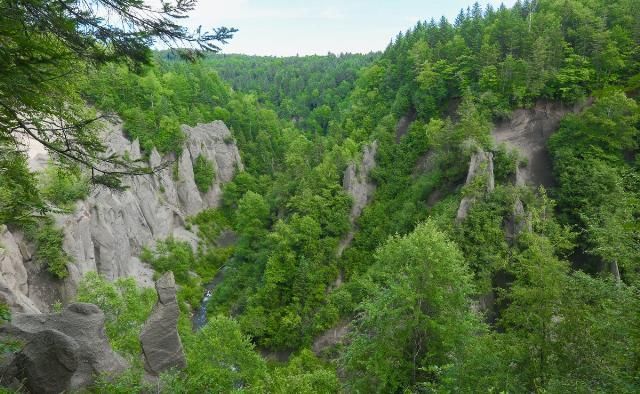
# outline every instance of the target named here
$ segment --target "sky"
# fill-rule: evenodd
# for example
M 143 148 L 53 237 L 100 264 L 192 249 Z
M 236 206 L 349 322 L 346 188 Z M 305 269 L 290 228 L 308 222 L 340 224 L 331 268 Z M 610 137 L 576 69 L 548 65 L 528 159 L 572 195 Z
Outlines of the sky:
M 316 54 L 325 55 L 329 52 L 336 54 L 345 52 L 360 53 L 383 50 L 394 36 L 411 27 L 419 20 L 439 19 L 443 15 L 452 22 L 460 9 L 471 5 L 474 0 L 326 0 L 315 1 L 286 0 L 200 0 L 196 10 L 181 23 L 193 28 L 201 25 L 205 29 L 222 26 L 239 28 L 234 38 L 223 49 L 222 53 L 239 53 L 253 55 L 291 56 Z M 491 4 L 497 8 L 502 2 L 507 6 L 513 5 L 516 0 L 479 0 L 481 5 Z

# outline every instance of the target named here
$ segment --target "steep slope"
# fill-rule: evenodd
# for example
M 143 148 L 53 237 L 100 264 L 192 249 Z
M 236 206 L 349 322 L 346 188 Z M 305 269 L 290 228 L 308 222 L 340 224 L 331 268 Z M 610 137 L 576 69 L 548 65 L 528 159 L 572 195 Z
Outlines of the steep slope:
M 68 265 L 69 277 L 62 283 L 47 279 L 47 275 L 41 275 L 31 260 L 30 245 L 21 241 L 21 234 L 12 234 L 6 230 L 1 234 L 4 247 L 0 255 L 0 262 L 7 267 L 0 282 L 0 289 L 13 309 L 27 312 L 47 311 L 52 303 L 71 299 L 80 280 L 86 272 L 96 271 L 111 280 L 132 275 L 142 286 L 153 286 L 152 270 L 140 261 L 138 256 L 144 247 L 152 247 L 156 241 L 171 237 L 189 242 L 195 247 L 198 241 L 196 235 L 185 228 L 185 218 L 203 209 L 219 206 L 221 198 L 221 186 L 232 179 L 236 172 L 243 170 L 239 152 L 228 129 L 222 121 L 192 127 L 182 126 L 188 140 L 183 151 L 173 166 L 166 166 L 152 175 L 129 177 L 123 181 L 128 188 L 122 193 L 102 188 L 95 189 L 87 199 L 78 202 L 74 213 L 56 216 L 56 223 L 64 232 L 64 249 L 73 262 Z M 121 123 L 107 124 L 105 136 L 110 151 L 136 160 L 142 158 L 138 141 L 129 142 L 124 136 Z M 198 155 L 213 163 L 216 175 L 212 185 L 207 193 L 199 192 L 194 179 L 193 164 Z M 158 168 L 162 162 L 175 160 L 172 154 L 162 159 L 155 149 L 150 154 L 149 163 L 152 168 Z
M 360 216 L 363 210 L 373 197 L 375 190 L 375 185 L 370 178 L 370 173 L 376 165 L 375 158 L 378 145 L 377 140 L 363 148 L 362 160 L 358 163 L 350 163 L 345 170 L 343 177 L 343 188 L 352 199 L 353 202 L 349 216 L 349 220 L 351 228 L 347 234 L 341 241 L 338 247 L 337 253 L 338 257 L 341 256 L 345 248 L 349 246 L 354 236 L 356 221 Z
M 542 185 L 548 188 L 553 185 L 552 165 L 547 148 L 547 142 L 550 136 L 558 129 L 560 122 L 565 115 L 578 112 L 591 103 L 591 98 L 585 102 L 571 105 L 558 102 L 541 101 L 529 109 L 516 109 L 508 119 L 498 123 L 492 132 L 492 137 L 497 144 L 504 143 L 509 147 L 517 150 L 521 157 L 526 160 L 526 165 L 517 171 L 518 183 L 535 186 Z

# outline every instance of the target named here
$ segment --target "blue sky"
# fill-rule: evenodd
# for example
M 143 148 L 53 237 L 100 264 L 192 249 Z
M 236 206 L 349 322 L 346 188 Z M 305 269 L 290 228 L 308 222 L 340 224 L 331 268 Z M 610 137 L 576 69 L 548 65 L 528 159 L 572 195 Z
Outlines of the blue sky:
M 236 53 L 283 56 L 350 52 L 366 52 L 384 49 L 392 37 L 412 26 L 419 20 L 438 19 L 443 15 L 452 21 L 461 9 L 471 5 L 474 0 L 328 0 L 315 2 L 291 0 L 200 0 L 198 7 L 187 21 L 182 22 L 192 27 L 201 25 L 205 28 L 216 26 L 236 27 L 240 30 L 232 41 L 224 47 L 223 53 Z M 497 7 L 502 3 L 510 7 L 516 0 L 484 0 L 479 3 L 484 6 L 489 3 Z

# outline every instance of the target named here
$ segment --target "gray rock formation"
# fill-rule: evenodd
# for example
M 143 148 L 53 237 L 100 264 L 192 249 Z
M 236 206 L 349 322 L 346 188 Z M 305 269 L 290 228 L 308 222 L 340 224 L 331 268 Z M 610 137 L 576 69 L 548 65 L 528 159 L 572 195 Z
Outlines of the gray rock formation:
M 396 133 L 395 140 L 398 144 L 402 138 L 408 131 L 411 125 L 417 118 L 417 112 L 414 108 L 410 108 L 412 109 L 405 115 L 401 117 L 398 121 L 396 125 Z
M 156 283 L 156 288 L 158 295 L 158 300 L 150 316 L 145 323 L 140 336 L 140 340 L 145 361 L 145 370 L 153 376 L 157 376 L 162 372 L 172 368 L 182 369 L 187 365 L 177 328 L 179 313 L 179 309 L 176 294 L 176 287 L 173 272 L 166 272 Z
M 60 314 L 15 314 L 12 323 L 0 328 L 0 334 L 19 338 L 27 344 L 13 359 L 13 368 L 8 369 L 14 371 L 18 380 L 24 379 L 28 389 L 35 393 L 55 393 L 80 389 L 93 383 L 98 374 L 118 375 L 128 368 L 127 362 L 112 350 L 105 334 L 105 317 L 98 307 L 92 304 L 73 303 Z
M 5 225 L 0 225 L 0 296 L 12 310 L 20 312 L 33 313 L 37 313 L 39 310 L 35 303 L 28 296 L 28 279 L 27 270 L 24 264 L 25 258 L 14 235 L 9 231 Z
M 552 166 L 548 151 L 546 146 L 548 138 L 557 130 L 563 117 L 569 113 L 581 111 L 585 105 L 589 105 L 590 101 L 572 106 L 568 106 L 561 103 L 544 102 L 540 101 L 532 109 L 519 109 L 513 112 L 510 119 L 497 124 L 492 133 L 493 138 L 496 143 L 504 143 L 508 146 L 517 150 L 521 156 L 527 160 L 527 166 L 520 170 L 521 182 L 536 187 L 543 184 L 546 188 L 553 185 Z
M 64 288 L 61 282 L 57 281 L 48 273 L 43 265 L 33 261 L 33 246 L 24 239 L 24 235 L 19 231 L 9 231 L 6 226 L 0 224 L 0 298 L 16 313 L 36 313 L 47 309 L 56 301 L 64 298 Z
M 518 235 L 525 231 L 532 231 L 530 214 L 528 215 L 521 200 L 517 198 L 513 206 L 512 211 L 505 223 L 506 238 L 510 243 L 514 242 Z
M 356 221 L 360 216 L 362 211 L 371 200 L 375 192 L 376 186 L 371 180 L 369 176 L 371 171 L 376 165 L 375 159 L 378 145 L 377 140 L 364 147 L 361 161 L 358 163 L 350 163 L 345 170 L 343 177 L 343 188 L 352 199 L 353 203 L 349 217 L 350 229 L 348 233 L 340 240 L 336 253 L 337 257 L 340 257 L 344 251 L 352 242 L 356 231 Z M 331 291 L 341 286 L 343 282 L 343 274 L 340 270 L 336 279 L 326 291 Z
M 218 206 L 222 195 L 221 186 L 232 180 L 237 171 L 243 171 L 243 167 L 238 149 L 229 130 L 222 121 L 215 121 L 209 124 L 199 124 L 194 127 L 183 126 L 183 130 L 187 134 L 188 138 L 184 157 L 188 156 L 189 167 L 191 172 L 185 170 L 184 181 L 186 189 L 195 195 L 199 194 L 192 177 L 192 164 L 200 154 L 214 164 L 216 174 L 214 183 L 208 192 L 201 196 L 200 205 L 190 205 L 183 201 L 184 211 L 189 215 L 194 214 L 205 208 Z
M 68 265 L 69 275 L 61 291 L 45 291 L 52 286 L 37 275 L 30 275 L 25 267 L 29 258 L 18 250 L 27 248 L 26 243 L 14 242 L 17 234 L 8 233 L 6 229 L 0 232 L 0 243 L 8 245 L 0 253 L 0 262 L 3 268 L 0 280 L 0 297 L 5 298 L 13 310 L 27 312 L 46 311 L 51 303 L 46 294 L 59 293 L 63 301 L 73 298 L 78 283 L 87 272 L 97 271 L 110 280 L 131 276 L 141 285 L 149 287 L 153 285 L 152 270 L 141 262 L 138 256 L 144 247 L 153 247 L 156 241 L 172 236 L 190 243 L 193 247 L 197 248 L 197 236 L 184 228 L 186 217 L 206 208 L 218 207 L 221 197 L 221 186 L 232 179 L 236 172 L 243 169 L 238 150 L 229 131 L 221 120 L 207 124 L 200 124 L 194 127 L 182 126 L 187 138 L 183 153 L 177 161 L 178 169 L 177 179 L 171 166 L 162 169 L 151 175 L 128 177 L 122 181 L 129 188 L 123 192 L 116 192 L 103 188 L 96 188 L 86 200 L 77 202 L 75 211 L 71 214 L 56 215 L 56 224 L 63 229 L 65 237 L 63 246 L 74 262 Z M 142 158 L 138 141 L 131 142 L 124 137 L 121 123 L 109 123 L 103 134 L 110 153 L 125 154 L 133 160 Z M 215 181 L 207 194 L 198 192 L 193 175 L 193 160 L 200 155 L 213 163 L 216 169 Z M 150 154 L 149 163 L 154 168 L 159 166 L 163 160 L 175 160 L 171 155 L 164 158 L 154 149 Z M 34 149 L 37 155 L 42 156 L 40 150 Z
M 354 234 L 355 222 L 371 199 L 375 191 L 375 185 L 369 177 L 370 171 L 376 166 L 375 158 L 377 151 L 378 143 L 375 141 L 364 147 L 362 159 L 359 163 L 350 163 L 344 172 L 343 181 L 343 188 L 347 193 L 352 198 L 353 202 L 349 218 L 351 229 L 347 235 L 340 242 L 337 255 L 340 256 L 344 250 L 352 241 Z
M 547 148 L 547 142 L 550 136 L 558 129 L 560 122 L 567 114 L 579 112 L 586 106 L 591 104 L 591 99 L 584 103 L 568 106 L 561 103 L 539 102 L 531 109 L 519 109 L 514 111 L 510 119 L 497 124 L 492 133 L 495 143 L 504 143 L 509 147 L 516 150 L 522 158 L 526 159 L 526 166 L 522 167 L 518 165 L 515 172 L 515 186 L 530 186 L 537 187 L 541 185 L 548 187 L 552 186 L 554 182 L 552 171 L 552 163 Z M 512 242 L 520 232 L 530 229 L 531 224 L 521 200 L 517 199 L 514 204 L 511 216 L 505 224 L 507 239 Z
M 79 345 L 70 337 L 56 330 L 44 330 L 34 334 L 33 337 L 16 357 L 15 362 L 17 366 L 18 376 L 22 377 L 30 391 L 36 393 L 59 393 L 68 390 L 73 374 L 77 371 L 79 362 Z
M 325 350 L 343 342 L 350 331 L 351 327 L 349 321 L 342 321 L 334 327 L 326 331 L 317 337 L 314 341 L 312 347 L 312 351 L 317 355 L 321 355 Z
M 493 164 L 493 154 L 490 152 L 484 152 L 483 150 L 479 150 L 471 156 L 468 173 L 465 184 L 467 186 L 474 182 L 478 177 L 482 176 L 484 184 L 483 187 L 486 192 L 490 192 L 494 190 L 495 186 L 495 182 Z M 456 221 L 459 222 L 465 219 L 476 198 L 474 195 L 464 196 L 457 212 Z

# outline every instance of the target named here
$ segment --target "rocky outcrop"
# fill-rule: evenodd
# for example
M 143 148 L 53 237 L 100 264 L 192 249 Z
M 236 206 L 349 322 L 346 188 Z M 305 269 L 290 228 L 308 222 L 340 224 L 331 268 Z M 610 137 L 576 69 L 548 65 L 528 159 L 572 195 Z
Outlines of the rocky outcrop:
M 140 340 L 145 361 L 145 369 L 151 376 L 157 376 L 162 372 L 172 368 L 181 369 L 187 366 L 181 341 L 177 329 L 179 310 L 176 294 L 176 287 L 173 272 L 167 272 L 155 283 L 158 296 L 158 300 L 150 316 L 145 323 L 140 336 Z
M 481 181 L 483 183 L 482 187 L 484 191 L 489 192 L 493 191 L 495 187 L 495 182 L 493 166 L 493 153 L 479 150 L 471 156 L 468 173 L 466 179 L 465 186 L 468 186 L 477 181 Z M 472 194 L 463 197 L 457 212 L 456 221 L 459 222 L 465 219 L 475 200 L 476 196 Z
M 87 272 L 96 271 L 110 280 L 131 276 L 141 285 L 149 287 L 153 285 L 151 269 L 143 264 L 138 257 L 144 247 L 152 247 L 156 241 L 172 237 L 189 242 L 193 247 L 197 247 L 197 236 L 184 228 L 185 218 L 206 208 L 217 207 L 220 202 L 222 185 L 232 179 L 236 172 L 243 169 L 239 153 L 229 130 L 220 120 L 207 124 L 200 124 L 194 127 L 182 126 L 186 136 L 186 143 L 181 156 L 177 159 L 171 155 L 162 158 L 155 149 L 150 154 L 149 163 L 152 168 L 158 168 L 163 163 L 175 161 L 178 169 L 176 174 L 174 166 L 168 166 L 152 174 L 124 178 L 123 182 L 127 189 L 121 193 L 104 188 L 96 188 L 87 199 L 78 202 L 72 214 L 56 215 L 56 225 L 63 229 L 65 237 L 63 247 L 73 261 L 68 266 L 69 276 L 65 281 L 63 290 L 59 292 L 64 301 L 73 298 L 78 282 Z M 34 275 L 30 276 L 24 273 L 28 256 L 16 254 L 11 237 L 15 235 L 0 233 L 0 241 L 9 245 L 6 252 L 0 251 L 0 259 L 8 268 L 0 283 L 0 296 L 6 299 L 15 311 L 47 311 L 50 301 L 39 299 L 54 291 L 45 291 L 50 285 Z M 131 142 L 125 138 L 121 122 L 107 123 L 104 133 L 104 139 L 111 153 L 123 155 L 135 161 L 142 158 L 138 141 Z M 205 194 L 198 192 L 193 173 L 193 161 L 200 155 L 214 164 L 216 175 L 210 190 Z M 39 159 L 34 161 L 41 161 L 42 152 L 35 148 L 33 152 Z
M 312 346 L 312 351 L 317 355 L 321 355 L 324 351 L 337 345 L 344 342 L 347 335 L 350 331 L 351 326 L 349 321 L 342 321 L 334 327 L 326 331 L 317 337 L 315 339 Z
M 497 144 L 504 143 L 508 147 L 516 150 L 526 164 L 522 166 L 516 165 L 514 185 L 518 186 L 549 187 L 553 185 L 552 163 L 547 148 L 547 142 L 550 136 L 558 129 L 560 122 L 567 114 L 580 112 L 585 106 L 592 104 L 590 99 L 585 102 L 570 106 L 560 103 L 540 101 L 532 109 L 519 109 L 513 112 L 510 119 L 498 123 L 492 132 L 493 139 Z M 526 212 L 521 200 L 517 199 L 514 204 L 512 213 L 505 224 L 506 236 L 511 243 L 523 231 L 530 230 L 531 223 Z
M 569 113 L 575 113 L 581 111 L 590 101 L 570 106 L 561 103 L 540 101 L 532 109 L 519 109 L 514 111 L 509 119 L 497 124 L 492 133 L 494 141 L 499 144 L 504 143 L 509 147 L 517 150 L 528 164 L 520 170 L 522 183 L 536 187 L 540 185 L 547 187 L 553 186 L 552 165 L 547 148 L 547 140 L 558 128 L 561 120 Z
M 178 192 L 186 215 L 193 215 L 205 208 L 219 206 L 222 194 L 221 186 L 225 183 L 231 181 L 236 173 L 243 170 L 240 154 L 229 130 L 221 120 L 208 124 L 199 124 L 195 127 L 183 126 L 183 130 L 188 137 L 185 151 L 180 160 L 180 180 L 178 184 Z M 216 177 L 213 184 L 206 194 L 199 193 L 193 178 L 193 163 L 200 154 L 214 164 Z
M 128 366 L 127 362 L 111 349 L 105 333 L 105 317 L 98 307 L 92 304 L 73 303 L 61 313 L 51 314 L 15 314 L 11 324 L 0 328 L 0 334 L 20 339 L 25 343 L 24 347 L 13 359 L 10 366 L 5 366 L 4 382 L 7 378 L 6 371 L 11 371 L 16 379 L 25 382 L 27 388 L 33 393 L 56 393 L 81 389 L 93 383 L 99 374 L 116 375 L 125 371 Z
M 505 228 L 506 238 L 511 244 L 515 241 L 519 234 L 526 231 L 532 231 L 532 224 L 530 214 L 527 214 L 522 201 L 517 197 L 512 207 L 512 211 L 505 221 Z
M 8 305 L 16 313 L 35 313 L 48 310 L 50 305 L 64 298 L 64 287 L 62 283 L 53 278 L 43 265 L 35 262 L 33 258 L 33 246 L 25 240 L 24 234 L 18 230 L 10 231 L 5 225 L 0 225 L 0 299 Z
M 413 108 L 411 108 L 406 115 L 402 116 L 398 121 L 396 125 L 396 132 L 395 139 L 396 143 L 399 143 L 403 136 L 406 135 L 411 125 L 417 118 L 417 111 Z
M 25 259 L 13 234 L 9 231 L 5 225 L 0 225 L 0 296 L 12 310 L 25 313 L 37 313 L 39 310 L 35 303 L 28 296 L 28 279 L 27 270 L 24 263 Z
M 355 222 L 371 199 L 375 191 L 375 183 L 372 182 L 369 176 L 370 173 L 376 165 L 375 158 L 377 151 L 378 143 L 375 141 L 370 144 L 365 146 L 363 150 L 362 159 L 359 163 L 350 163 L 345 170 L 343 178 L 343 188 L 352 199 L 353 202 L 349 218 L 351 229 L 347 235 L 342 239 L 339 245 L 337 255 L 340 256 L 344 250 L 352 241 L 354 234 Z

